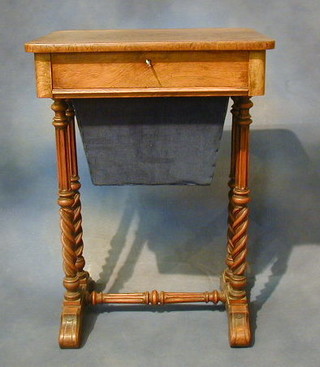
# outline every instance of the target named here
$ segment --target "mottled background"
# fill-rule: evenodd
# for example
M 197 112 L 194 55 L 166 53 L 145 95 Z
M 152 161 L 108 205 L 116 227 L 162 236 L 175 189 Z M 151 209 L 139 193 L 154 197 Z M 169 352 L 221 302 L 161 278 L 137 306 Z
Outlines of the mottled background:
M 64 1 L 2 0 L 0 4 L 0 105 L 0 166 L 0 236 L 0 365 L 5 367 L 26 366 L 214 366 L 316 366 L 319 359 L 318 340 L 320 331 L 319 302 L 319 261 L 320 249 L 319 202 L 320 132 L 319 109 L 320 3 L 316 0 L 301 1 L 293 0 L 227 0 L 219 1 L 197 0 L 118 0 Z M 52 31 L 64 29 L 135 28 L 154 28 L 159 27 L 252 27 L 277 40 L 277 49 L 268 52 L 267 95 L 254 99 L 252 135 L 252 220 L 250 236 L 253 325 L 256 336 L 254 348 L 233 350 L 228 347 L 226 313 L 206 307 L 184 306 L 145 311 L 141 308 L 110 307 L 91 310 L 85 322 L 85 342 L 82 349 L 60 351 L 57 345 L 59 315 L 63 290 L 56 197 L 55 155 L 50 101 L 36 98 L 32 55 L 24 53 L 23 43 Z M 210 187 L 92 187 L 81 144 L 79 146 L 80 170 L 83 186 L 83 213 L 88 268 L 101 287 L 117 292 L 158 289 L 171 290 L 205 290 L 218 286 L 218 276 L 223 267 L 230 126 L 229 118 L 222 141 L 215 180 Z

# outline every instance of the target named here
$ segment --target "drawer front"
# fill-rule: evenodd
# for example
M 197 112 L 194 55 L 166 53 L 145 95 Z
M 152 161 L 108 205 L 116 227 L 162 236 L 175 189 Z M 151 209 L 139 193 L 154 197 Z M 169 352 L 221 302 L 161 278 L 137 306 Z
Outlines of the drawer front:
M 85 90 L 91 89 L 152 88 L 193 88 L 197 87 L 208 88 L 224 88 L 243 89 L 248 88 L 248 74 L 249 52 L 240 51 L 211 51 L 195 51 L 190 52 L 128 52 L 51 54 L 52 70 L 52 85 L 55 90 L 66 90 L 70 89 Z

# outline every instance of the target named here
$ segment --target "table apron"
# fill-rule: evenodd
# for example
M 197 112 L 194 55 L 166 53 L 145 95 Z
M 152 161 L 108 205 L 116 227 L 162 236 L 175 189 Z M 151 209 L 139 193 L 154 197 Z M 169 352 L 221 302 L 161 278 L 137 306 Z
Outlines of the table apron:
M 132 97 L 185 96 L 215 96 L 260 95 L 264 94 L 265 64 L 265 51 L 182 51 L 178 52 L 110 52 L 35 54 L 38 97 L 51 98 L 81 98 Z

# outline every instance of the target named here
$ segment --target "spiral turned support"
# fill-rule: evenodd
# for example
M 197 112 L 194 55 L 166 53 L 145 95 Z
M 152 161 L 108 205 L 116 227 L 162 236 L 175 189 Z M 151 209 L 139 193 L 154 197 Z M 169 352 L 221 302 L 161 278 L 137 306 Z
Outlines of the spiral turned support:
M 249 159 L 249 126 L 252 122 L 249 110 L 253 105 L 249 97 L 233 97 L 234 103 L 231 111 L 233 115 L 232 150 L 231 159 L 229 203 L 228 231 L 227 254 L 226 262 L 228 267 L 225 272 L 225 279 L 231 284 L 230 293 L 231 298 L 243 298 L 245 294 L 246 278 L 245 273 L 247 265 L 246 261 L 247 253 L 249 214 L 248 204 L 250 200 L 249 196 L 248 181 Z
M 58 202 L 60 206 L 60 217 L 61 239 L 62 245 L 63 267 L 65 275 L 65 278 L 63 283 L 67 291 L 65 295 L 65 300 L 75 300 L 80 298 L 79 288 L 80 282 L 77 273 L 77 269 L 76 264 L 77 256 L 75 250 L 74 225 L 73 222 L 73 205 L 74 201 L 72 192 L 60 192 Z
M 81 188 L 80 179 L 78 173 L 77 155 L 76 148 L 75 123 L 74 118 L 75 114 L 71 100 L 66 100 L 68 106 L 66 110 L 66 116 L 68 119 L 68 125 L 67 130 L 69 142 L 70 171 L 71 187 L 74 194 L 74 202 L 72 207 L 74 214 L 74 222 L 75 252 L 77 257 L 75 263 L 80 281 L 83 286 L 86 286 L 89 276 L 88 272 L 84 271 L 85 261 L 83 254 L 84 245 L 82 237 L 83 233 L 82 228 L 81 201 L 79 189 Z
M 63 100 L 55 100 L 51 107 L 55 114 L 53 120 L 53 124 L 55 128 L 57 157 L 58 181 L 59 194 L 58 201 L 60 208 L 60 220 L 63 266 L 65 276 L 63 282 L 66 291 L 64 297 L 59 337 L 59 343 L 61 348 L 75 348 L 80 346 L 81 338 L 81 329 L 83 310 L 85 299 L 80 287 L 77 262 L 78 254 L 77 231 L 79 231 L 79 224 L 77 230 L 77 222 L 79 222 L 79 218 L 75 220 L 75 215 L 77 202 L 75 198 L 75 190 L 71 187 L 72 165 L 72 151 L 70 131 L 70 120 L 66 112 L 68 108 L 68 104 Z
M 237 132 L 238 127 L 236 123 L 236 119 L 238 118 L 239 110 L 239 106 L 237 102 L 237 97 L 234 97 L 234 103 L 231 110 L 232 116 L 231 147 L 231 159 L 229 179 L 228 185 L 229 187 L 229 191 L 228 196 L 229 200 L 228 211 L 228 227 L 227 238 L 228 242 L 227 247 L 227 254 L 226 263 L 228 266 L 232 266 L 233 260 L 232 254 L 233 244 L 232 240 L 234 233 L 233 227 L 232 225 L 234 221 L 233 213 L 233 203 L 232 198 L 233 192 L 235 185 L 235 176 L 236 160 L 236 156 L 238 148 L 238 130 Z
M 250 200 L 249 195 L 248 181 L 249 161 L 249 126 L 252 122 L 249 110 L 253 105 L 249 97 L 233 97 L 234 104 L 231 111 L 233 116 L 232 137 L 231 167 L 230 172 L 229 191 L 227 256 L 226 260 L 227 268 L 224 272 L 222 278 L 222 288 L 226 295 L 226 307 L 228 312 L 229 326 L 229 338 L 231 346 L 249 346 L 251 343 L 251 336 L 248 301 L 246 291 L 247 277 L 246 279 L 249 214 L 248 204 Z

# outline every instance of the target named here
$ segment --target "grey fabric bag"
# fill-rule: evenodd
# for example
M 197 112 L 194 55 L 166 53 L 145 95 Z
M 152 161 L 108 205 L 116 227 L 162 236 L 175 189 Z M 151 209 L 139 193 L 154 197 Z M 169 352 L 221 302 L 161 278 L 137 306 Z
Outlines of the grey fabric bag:
M 207 185 L 211 182 L 220 141 L 229 97 L 172 97 L 170 98 L 135 98 L 103 99 L 74 99 L 73 103 L 88 162 L 93 183 L 97 185 L 114 185 L 137 184 L 153 185 L 168 184 L 186 184 Z

